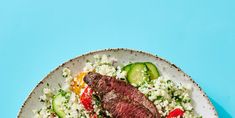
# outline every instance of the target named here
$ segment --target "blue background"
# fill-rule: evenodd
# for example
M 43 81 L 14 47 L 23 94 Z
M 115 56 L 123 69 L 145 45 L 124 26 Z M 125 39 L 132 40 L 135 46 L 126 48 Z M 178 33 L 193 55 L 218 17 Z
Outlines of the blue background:
M 0 110 L 2 118 L 12 118 L 16 116 L 22 104 L 30 92 L 42 78 L 59 65 L 68 60 L 77 56 L 97 49 L 114 48 L 120 47 L 136 49 L 156 54 L 174 63 L 193 78 L 203 89 L 208 95 L 218 111 L 220 116 L 224 118 L 231 118 L 235 112 L 235 84 L 234 72 L 235 60 L 235 22 L 235 1 L 229 0 L 218 1 L 214 0 L 208 1 L 204 0 L 186 1 L 180 0 L 169 1 L 161 0 L 118 0 L 114 1 L 110 0 L 98 0 L 94 1 L 88 0 L 84 1 L 72 0 L 0 0 L 0 75 L 1 83 L 0 87 L 1 93 L 1 105 Z

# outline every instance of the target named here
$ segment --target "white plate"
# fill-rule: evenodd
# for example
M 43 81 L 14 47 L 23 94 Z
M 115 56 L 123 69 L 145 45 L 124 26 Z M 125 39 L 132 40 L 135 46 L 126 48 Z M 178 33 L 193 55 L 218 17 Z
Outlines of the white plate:
M 161 74 L 170 77 L 174 82 L 182 84 L 190 84 L 192 87 L 192 97 L 195 110 L 195 112 L 203 116 L 203 118 L 218 118 L 217 112 L 216 112 L 214 107 L 211 103 L 206 95 L 198 85 L 198 84 L 193 81 L 190 76 L 189 76 L 173 64 L 172 64 L 165 60 L 159 57 L 144 52 L 127 49 L 106 49 L 108 50 L 103 50 L 91 52 L 87 54 L 77 57 L 68 61 L 61 65 L 51 72 L 35 87 L 26 100 L 22 106 L 18 115 L 19 118 L 32 118 L 33 114 L 32 110 L 40 108 L 42 104 L 39 102 L 38 98 L 43 94 L 42 91 L 43 88 L 46 87 L 46 83 L 48 83 L 55 88 L 59 88 L 58 83 L 62 83 L 65 81 L 62 77 L 62 69 L 66 67 L 67 67 L 71 70 L 73 74 L 76 74 L 81 71 L 85 64 L 87 59 L 92 60 L 94 55 L 98 54 L 101 55 L 103 54 L 110 55 L 118 59 L 118 63 L 121 64 L 130 62 L 147 61 L 152 62 L 157 65 L 158 68 Z

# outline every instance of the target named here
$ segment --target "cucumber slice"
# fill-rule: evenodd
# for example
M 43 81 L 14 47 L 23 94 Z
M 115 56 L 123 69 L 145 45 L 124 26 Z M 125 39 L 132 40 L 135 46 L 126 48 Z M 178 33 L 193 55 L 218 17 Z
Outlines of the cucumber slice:
M 66 115 L 63 109 L 61 108 L 64 106 L 62 106 L 66 101 L 66 95 L 62 93 L 58 93 L 60 94 L 55 95 L 52 101 L 52 107 L 55 113 L 61 118 L 65 118 L 66 116 Z
M 129 64 L 125 66 L 122 68 L 122 71 L 126 71 L 128 73 L 131 68 L 131 66 L 134 64 Z
M 160 76 L 159 72 L 157 68 L 153 63 L 149 62 L 145 62 L 146 65 L 149 70 L 150 79 L 156 79 Z
M 131 67 L 127 75 L 127 80 L 131 85 L 136 86 L 142 85 L 141 84 L 149 79 L 148 70 L 147 66 L 143 63 L 134 63 Z

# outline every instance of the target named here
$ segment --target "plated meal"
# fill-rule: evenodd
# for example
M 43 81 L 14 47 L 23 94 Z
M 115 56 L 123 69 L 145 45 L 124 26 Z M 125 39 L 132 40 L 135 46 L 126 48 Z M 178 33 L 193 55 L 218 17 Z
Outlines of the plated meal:
M 146 53 L 123 49 L 114 49 L 95 52 L 74 59 L 61 66 L 44 79 L 34 90 L 26 101 L 21 110 L 18 117 L 23 118 L 106 118 L 203 118 L 215 118 L 219 117 L 203 91 L 190 79 L 184 73 L 182 76 L 180 70 L 173 70 L 177 67 L 170 65 L 163 60 L 157 57 L 149 55 Z

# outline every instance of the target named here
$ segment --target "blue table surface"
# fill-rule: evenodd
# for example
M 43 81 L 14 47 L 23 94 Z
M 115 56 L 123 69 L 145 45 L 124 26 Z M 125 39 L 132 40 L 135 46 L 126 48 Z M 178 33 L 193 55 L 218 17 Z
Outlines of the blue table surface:
M 84 1 L 75 0 L 0 0 L 0 60 L 1 98 L 0 96 L 1 104 L 0 110 L 2 118 L 12 118 L 16 117 L 22 104 L 30 92 L 37 84 L 40 80 L 59 65 L 68 60 L 82 54 L 99 49 L 123 47 L 140 50 L 156 54 L 174 63 L 193 78 L 202 88 L 207 94 L 216 108 L 220 117 L 227 118 L 235 117 L 235 86 L 235 68 L 235 45 L 235 1 L 229 0 L 220 1 L 216 0 L 207 1 L 203 0 L 198 0 L 194 1 L 184 0 L 167 1 L 163 0 L 95 0 L 82 0 Z

